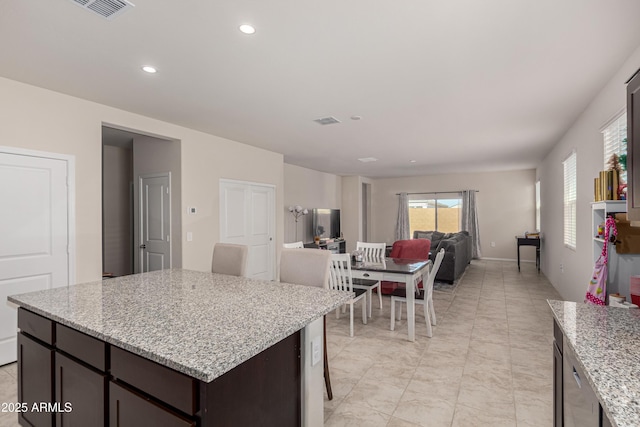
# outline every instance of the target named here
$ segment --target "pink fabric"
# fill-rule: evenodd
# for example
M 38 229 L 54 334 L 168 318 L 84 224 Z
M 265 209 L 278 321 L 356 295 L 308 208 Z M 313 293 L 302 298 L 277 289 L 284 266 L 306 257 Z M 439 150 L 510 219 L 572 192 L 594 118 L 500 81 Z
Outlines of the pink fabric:
M 431 245 L 431 241 L 428 239 L 412 239 L 410 240 L 401 240 L 394 242 L 391 252 L 389 256 L 393 258 L 418 259 L 425 260 L 429 259 L 429 253 Z M 390 294 L 400 285 L 404 285 L 397 282 L 382 281 L 381 286 L 381 292 L 384 294 Z
M 608 247 L 610 231 L 611 229 L 613 235 L 617 237 L 617 230 L 614 219 L 611 217 L 607 217 L 605 224 L 605 230 L 603 247 L 601 255 L 596 261 L 593 273 L 585 297 L 585 303 L 588 303 L 596 305 L 605 305 L 606 295 L 606 288 L 608 256 Z

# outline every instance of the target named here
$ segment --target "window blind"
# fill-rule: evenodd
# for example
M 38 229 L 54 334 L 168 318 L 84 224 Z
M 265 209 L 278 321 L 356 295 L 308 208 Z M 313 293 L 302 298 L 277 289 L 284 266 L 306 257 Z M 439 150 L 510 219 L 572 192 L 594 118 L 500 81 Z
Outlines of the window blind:
M 572 249 L 576 249 L 576 206 L 577 190 L 576 186 L 577 182 L 576 175 L 576 153 L 575 150 L 563 161 L 564 185 L 564 245 Z
M 602 131 L 604 142 L 604 170 L 609 170 L 609 162 L 613 154 L 621 155 L 626 154 L 626 141 L 624 141 L 627 136 L 627 115 L 625 110 L 619 116 L 611 121 Z M 620 176 L 621 181 L 626 182 L 626 171 L 621 171 Z

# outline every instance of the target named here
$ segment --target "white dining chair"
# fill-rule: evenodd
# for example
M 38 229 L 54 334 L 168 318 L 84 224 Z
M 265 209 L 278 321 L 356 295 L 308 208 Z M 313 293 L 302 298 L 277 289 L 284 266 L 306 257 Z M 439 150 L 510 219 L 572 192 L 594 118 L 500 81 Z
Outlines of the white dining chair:
M 211 272 L 244 277 L 246 276 L 248 264 L 248 246 L 235 244 L 223 243 L 216 243 L 213 250 L 212 265 Z
M 285 243 L 283 244 L 283 248 L 287 249 L 304 248 L 304 245 L 302 241 L 297 241 L 299 242 L 289 243 Z
M 386 247 L 386 243 L 370 243 L 357 241 L 356 246 L 356 250 L 362 251 L 364 253 L 365 261 L 374 262 L 382 262 L 384 259 Z M 379 281 L 368 279 L 354 279 L 353 284 L 355 289 L 364 289 L 367 291 L 368 309 L 368 316 L 372 317 L 372 293 L 374 289 L 377 289 L 377 293 L 379 298 L 379 308 L 383 309 L 382 301 L 381 282 Z
M 433 285 L 435 278 L 444 256 L 445 250 L 441 249 L 436 256 L 435 261 L 426 276 L 426 281 L 424 274 L 422 279 L 423 287 L 420 289 L 416 289 L 415 304 L 421 304 L 424 308 L 424 315 L 427 328 L 427 336 L 432 338 L 432 325 L 436 325 L 436 319 L 433 304 Z M 406 303 L 406 288 L 396 288 L 391 295 L 391 321 L 390 328 L 393 332 L 395 328 L 396 312 L 396 303 L 398 303 L 397 320 L 401 320 L 402 312 L 402 303 Z
M 354 337 L 354 306 L 357 301 L 362 300 L 362 320 L 363 324 L 367 323 L 366 289 L 355 289 L 353 285 L 353 280 L 351 270 L 351 257 L 349 253 L 343 254 L 331 254 L 330 274 L 329 278 L 330 288 L 337 290 L 351 292 L 356 294 L 348 303 L 350 311 L 350 336 Z M 340 306 L 336 310 L 336 319 L 340 317 Z
M 374 243 L 356 241 L 356 250 L 364 252 L 364 256 L 370 258 L 384 258 L 386 249 L 386 243 Z
M 330 252 L 322 250 L 309 250 L 297 248 L 284 248 L 281 253 L 279 273 L 280 282 L 290 283 L 308 286 L 313 286 L 323 288 L 328 288 L 329 282 Z M 324 376 L 328 399 L 332 400 L 333 396 L 332 391 L 329 370 L 327 349 L 326 326 L 326 315 L 324 317 L 323 336 Z

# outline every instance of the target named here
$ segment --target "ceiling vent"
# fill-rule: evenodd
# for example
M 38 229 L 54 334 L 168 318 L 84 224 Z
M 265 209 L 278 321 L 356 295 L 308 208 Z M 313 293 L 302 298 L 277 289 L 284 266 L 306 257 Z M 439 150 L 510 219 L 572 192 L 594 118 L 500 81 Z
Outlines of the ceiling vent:
M 327 117 L 316 119 L 314 121 L 321 125 L 327 125 L 340 123 L 340 121 L 334 117 L 332 116 L 328 116 L 330 117 Z
M 359 161 L 364 163 L 373 162 L 377 161 L 379 159 L 372 157 L 367 157 L 365 158 L 360 158 L 358 159 Z
M 87 9 L 107 19 L 113 19 L 135 6 L 133 4 L 125 0 L 71 0 L 71 1 L 84 9 Z

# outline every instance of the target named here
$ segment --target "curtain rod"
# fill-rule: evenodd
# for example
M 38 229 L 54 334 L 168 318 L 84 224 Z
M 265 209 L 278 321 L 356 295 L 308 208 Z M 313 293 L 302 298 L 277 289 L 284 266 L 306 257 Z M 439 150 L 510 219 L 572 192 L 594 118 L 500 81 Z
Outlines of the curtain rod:
M 459 190 L 455 191 L 441 191 L 421 192 L 415 192 L 407 193 L 407 195 L 411 195 L 428 194 L 435 194 L 454 193 L 461 193 L 466 190 Z M 479 190 L 469 190 L 467 191 L 479 192 Z M 400 195 L 402 193 L 396 193 L 396 195 Z

